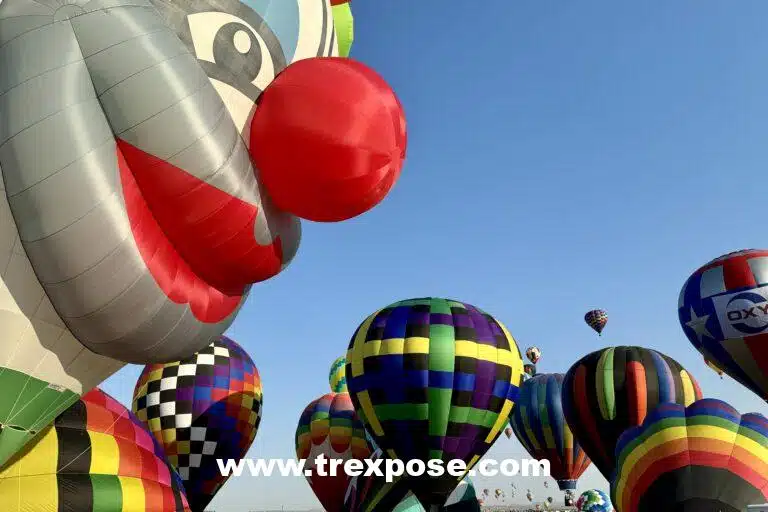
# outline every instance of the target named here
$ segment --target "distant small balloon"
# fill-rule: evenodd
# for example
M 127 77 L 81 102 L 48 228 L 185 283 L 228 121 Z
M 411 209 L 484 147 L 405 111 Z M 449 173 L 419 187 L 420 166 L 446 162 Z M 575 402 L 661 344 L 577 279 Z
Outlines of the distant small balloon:
M 541 357 L 541 350 L 537 347 L 533 346 L 526 349 L 526 356 L 531 363 L 536 364 Z
M 585 491 L 581 496 L 580 496 L 576 504 L 577 512 L 615 512 L 610 498 L 607 493 L 596 489 Z
M 597 310 L 592 310 L 586 313 L 584 319 L 587 324 L 600 335 L 607 323 L 608 319 L 608 315 L 604 310 L 596 309 Z
M 346 363 L 346 359 L 344 356 L 340 356 L 332 363 L 329 374 L 329 382 L 332 393 L 346 393 L 347 391 L 345 368 Z

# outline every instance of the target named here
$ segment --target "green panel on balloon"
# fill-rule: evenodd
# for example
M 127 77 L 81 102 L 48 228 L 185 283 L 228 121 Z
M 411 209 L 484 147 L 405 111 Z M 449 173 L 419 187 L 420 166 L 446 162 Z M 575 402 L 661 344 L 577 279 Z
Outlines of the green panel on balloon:
M 337 37 L 339 53 L 340 57 L 348 57 L 354 40 L 354 20 L 349 1 L 348 3 L 337 5 L 332 8 L 335 29 Z
M 52 423 L 56 416 L 78 400 L 79 396 L 75 393 L 60 386 L 56 386 L 9 368 L 0 368 L 0 426 L 0 466 L 3 465 L 37 435 L 40 430 Z
M 123 505 L 122 488 L 119 477 L 114 475 L 90 474 L 93 493 L 93 503 L 92 510 L 101 511 L 121 510 Z

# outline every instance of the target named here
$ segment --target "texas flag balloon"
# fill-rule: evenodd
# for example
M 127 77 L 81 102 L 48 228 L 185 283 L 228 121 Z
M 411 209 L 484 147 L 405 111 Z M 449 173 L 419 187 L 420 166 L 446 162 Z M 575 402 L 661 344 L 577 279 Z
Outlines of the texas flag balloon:
M 337 222 L 359 214 L 381 202 L 399 175 L 405 152 L 405 123 L 399 102 L 382 78 L 360 63 L 335 57 L 338 53 L 330 0 L 6 0 L 0 3 L 0 305 L 0 466 L 72 403 L 126 363 L 144 364 L 177 361 L 196 353 L 229 327 L 253 284 L 271 278 L 288 265 L 298 250 L 301 226 L 296 215 Z

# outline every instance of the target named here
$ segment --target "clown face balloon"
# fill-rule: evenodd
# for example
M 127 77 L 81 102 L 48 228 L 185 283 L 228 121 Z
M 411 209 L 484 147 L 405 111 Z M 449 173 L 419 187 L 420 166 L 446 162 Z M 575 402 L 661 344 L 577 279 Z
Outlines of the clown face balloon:
M 255 115 L 257 99 L 281 71 L 299 59 L 334 56 L 337 50 L 329 0 L 3 0 L 0 4 L 0 335 L 0 466 L 77 398 L 128 362 L 145 364 L 180 360 L 198 351 L 229 327 L 253 284 L 277 275 L 293 258 L 299 245 L 300 227 L 297 217 L 276 208 L 263 190 L 248 147 L 249 120 Z

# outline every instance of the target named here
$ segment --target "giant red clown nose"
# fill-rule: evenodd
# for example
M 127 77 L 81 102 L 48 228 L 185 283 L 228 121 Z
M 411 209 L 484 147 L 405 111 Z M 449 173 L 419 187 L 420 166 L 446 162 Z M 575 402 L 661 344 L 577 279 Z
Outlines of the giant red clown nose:
M 403 110 L 393 91 L 379 75 L 365 65 L 350 59 L 329 57 L 301 60 L 290 65 L 268 86 L 261 96 L 251 125 L 250 149 L 261 180 L 277 207 L 310 221 L 331 222 L 346 220 L 366 212 L 382 201 L 399 177 L 406 151 L 406 126 Z

